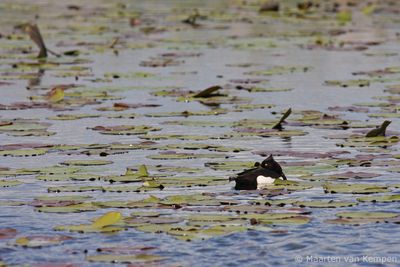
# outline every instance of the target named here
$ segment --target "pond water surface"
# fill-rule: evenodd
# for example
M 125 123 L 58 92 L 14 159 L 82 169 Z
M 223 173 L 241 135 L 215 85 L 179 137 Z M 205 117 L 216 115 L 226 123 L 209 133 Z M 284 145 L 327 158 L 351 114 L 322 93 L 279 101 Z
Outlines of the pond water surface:
M 1 1 L 0 6 L 0 150 L 0 265 L 63 266 L 115 266 L 128 264 L 164 266 L 243 266 L 302 265 L 373 266 L 398 265 L 399 216 L 399 148 L 397 135 L 400 129 L 398 107 L 400 82 L 398 18 L 395 11 L 400 9 L 400 5 L 389 6 L 384 0 L 369 13 L 362 1 L 344 13 L 325 11 L 330 6 L 298 10 L 294 1 L 282 1 L 279 13 L 259 13 L 259 1 L 92 1 L 76 1 Z M 235 191 L 228 178 L 273 153 L 291 183 L 248 192 Z M 48 48 L 59 53 L 61 58 L 50 54 L 45 62 L 37 59 L 38 49 L 17 24 L 37 23 Z M 61 226 L 88 224 L 109 211 L 120 212 L 124 218 L 112 225 L 90 231 L 54 230 Z M 150 175 L 137 177 L 132 183 L 118 182 L 110 183 L 107 177 L 123 175 L 128 167 L 135 171 L 144 163 Z M 385 137 L 365 138 L 365 134 L 387 119 L 392 120 Z M 219 97 L 194 98 L 195 93 L 216 85 L 221 86 Z M 281 131 L 270 129 L 290 107 L 292 111 Z M 49 95 L 50 89 L 62 88 L 63 98 L 56 101 Z M 196 12 L 200 14 L 193 25 L 181 22 Z M 340 186 L 347 183 L 351 186 L 362 183 L 363 187 L 340 191 Z M 92 115 L 62 121 L 58 115 Z M 125 131 L 127 126 L 148 126 L 142 131 Z M 87 160 L 112 161 L 104 165 L 92 166 Z M 263 218 L 273 213 L 286 214 L 282 219 Z M 349 14 L 351 19 L 340 19 L 340 14 Z M 158 199 L 144 205 L 151 195 Z M 81 186 L 98 186 L 91 191 Z M 102 259 L 99 255 L 111 255 L 111 259 Z M 32 103 L 42 103 L 42 108 L 36 108 Z M 50 202 L 43 201 L 43 197 L 53 197 Z M 61 236 L 66 240 L 48 241 Z M 106 227 L 115 227 L 116 231 L 107 231 Z M 57 210 L 53 206 L 71 208 Z M 172 167 L 164 170 L 159 165 Z

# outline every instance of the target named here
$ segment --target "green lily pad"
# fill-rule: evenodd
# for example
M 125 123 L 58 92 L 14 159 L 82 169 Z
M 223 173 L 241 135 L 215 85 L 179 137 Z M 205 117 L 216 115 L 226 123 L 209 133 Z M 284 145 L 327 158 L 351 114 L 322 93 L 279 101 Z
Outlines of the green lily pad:
M 263 76 L 280 75 L 291 73 L 300 72 L 306 72 L 310 70 L 311 68 L 312 67 L 302 66 L 276 66 L 266 70 L 253 71 L 244 73 L 247 75 Z
M 228 156 L 224 154 L 200 153 L 180 153 L 172 151 L 167 151 L 169 152 L 160 152 L 159 154 L 155 155 L 151 155 L 147 156 L 147 158 L 157 160 L 172 160 L 187 159 L 208 158 L 225 158 Z
M 168 258 L 149 254 L 125 255 L 103 254 L 98 254 L 100 255 L 94 255 L 88 256 L 87 255 L 86 260 L 90 262 L 110 263 L 129 264 L 149 263 L 162 261 L 163 260 Z
M 65 231 L 83 233 L 110 233 L 119 232 L 123 230 L 124 230 L 124 228 L 112 226 L 108 226 L 101 228 L 96 228 L 91 225 L 86 225 L 81 224 L 83 225 L 74 225 L 58 226 L 53 229 L 56 231 Z
M 15 240 L 14 245 L 17 246 L 33 248 L 39 248 L 48 246 L 57 245 L 69 240 L 74 239 L 71 237 L 62 235 L 58 235 L 46 236 L 39 235 L 35 236 L 30 236 L 20 237 Z
M 272 225 L 281 224 L 305 224 L 310 222 L 311 218 L 307 216 L 301 215 L 294 213 L 266 213 L 262 214 L 250 214 L 240 215 L 241 218 L 247 219 L 251 219 L 256 220 L 260 223 L 265 224 L 274 224 Z
M 161 130 L 161 128 L 153 127 L 154 126 L 140 125 L 121 125 L 119 126 L 113 126 L 107 127 L 101 126 L 97 126 L 93 128 L 92 129 L 99 132 L 99 133 L 109 135 L 133 135 L 146 134 L 149 132 L 157 131 Z
M 44 181 L 65 181 L 69 180 L 82 181 L 93 181 L 98 180 L 102 177 L 101 175 L 84 173 L 73 173 L 71 174 L 66 174 L 46 175 L 42 175 L 36 176 L 36 179 Z
M 20 185 L 24 183 L 17 180 L 0 180 L 0 187 L 10 187 Z
M 325 85 L 333 86 L 348 87 L 362 87 L 369 86 L 370 84 L 370 80 L 362 79 L 358 79 L 354 80 L 345 80 L 341 81 L 337 80 L 329 80 L 325 81 Z
M 87 192 L 100 191 L 104 191 L 104 188 L 101 186 L 83 186 L 69 185 L 71 186 L 66 186 L 50 187 L 46 190 L 50 193 L 71 192 Z
M 148 134 L 138 137 L 142 139 L 153 140 L 165 140 L 172 139 L 187 140 L 191 140 L 195 141 L 199 140 L 207 140 L 212 139 L 208 136 L 200 135 L 191 135 L 173 134 Z
M 177 144 L 170 144 L 165 146 L 159 147 L 157 148 L 160 149 L 167 149 L 165 150 L 172 149 L 176 149 L 193 150 L 204 149 L 212 151 L 223 152 L 235 152 L 246 151 L 247 149 L 235 147 L 228 147 L 224 146 L 207 144 L 199 143 L 181 143 Z
M 35 197 L 35 200 L 44 201 L 77 201 L 82 202 L 93 198 L 91 196 L 79 195 L 62 195 L 50 196 L 44 195 L 46 196 L 41 196 Z
M 244 161 L 230 161 L 226 162 L 209 162 L 205 163 L 205 166 L 215 170 L 234 171 L 239 171 L 244 169 L 248 169 L 254 167 L 254 162 Z
M 137 172 L 133 172 L 131 169 L 127 169 L 124 175 L 116 176 L 108 176 L 104 177 L 104 180 L 107 181 L 112 182 L 110 183 L 117 182 L 129 183 L 132 182 L 139 182 L 143 181 L 143 179 L 149 176 L 147 169 L 148 168 L 144 165 L 142 165 Z
M 369 196 L 357 198 L 357 201 L 364 202 L 395 202 L 400 201 L 400 194 L 397 194 L 393 195 L 389 195 L 373 196 Z
M 35 210 L 39 212 L 52 213 L 77 213 L 97 210 L 97 207 L 93 205 L 90 203 L 84 203 L 80 204 L 65 206 L 49 206 L 39 207 L 35 209 Z
M 169 196 L 161 200 L 159 203 L 165 205 L 216 205 L 214 206 L 220 205 L 220 202 L 212 197 L 206 196 L 200 194 L 196 194 L 194 195 L 175 195 Z
M 46 118 L 49 120 L 62 120 L 60 121 L 69 120 L 75 120 L 89 118 L 96 118 L 100 117 L 100 115 L 92 114 L 57 114 L 59 115 L 48 117 Z
M 330 200 L 332 201 L 297 201 L 293 203 L 293 205 L 301 207 L 320 208 L 334 208 L 345 207 L 349 207 L 357 205 L 357 202 L 343 201 L 336 201 Z
M 337 193 L 358 194 L 368 194 L 377 193 L 388 192 L 390 191 L 387 186 L 376 185 L 372 184 L 349 184 L 343 183 L 339 184 L 339 183 L 334 184 L 328 183 L 323 186 L 325 193 Z
M 100 160 L 69 160 L 61 163 L 59 164 L 70 166 L 96 166 L 112 164 L 113 163 L 112 161 Z
M 0 151 L 0 156 L 7 156 L 18 157 L 22 157 L 37 156 L 46 154 L 48 151 L 48 149 L 19 149 L 17 150 L 6 150 Z
M 150 113 L 145 115 L 145 116 L 150 117 L 180 117 L 199 116 L 210 116 L 214 115 L 214 116 L 228 113 L 228 110 L 226 109 L 213 109 L 215 110 L 205 111 L 193 111 L 173 112 L 168 112 Z
M 337 213 L 336 216 L 341 218 L 356 219 L 382 219 L 393 218 L 399 216 L 399 213 L 385 212 L 370 212 L 357 211 L 353 212 L 345 212 Z

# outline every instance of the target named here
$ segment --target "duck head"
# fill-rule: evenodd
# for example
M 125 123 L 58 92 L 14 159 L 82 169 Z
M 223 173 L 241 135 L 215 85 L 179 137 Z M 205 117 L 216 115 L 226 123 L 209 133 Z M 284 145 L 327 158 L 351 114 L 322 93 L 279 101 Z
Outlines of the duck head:
M 280 165 L 276 162 L 271 153 L 271 155 L 267 157 L 264 161 L 262 161 L 260 165 L 261 167 L 275 172 L 281 175 L 281 176 L 283 180 L 287 180 L 287 179 Z

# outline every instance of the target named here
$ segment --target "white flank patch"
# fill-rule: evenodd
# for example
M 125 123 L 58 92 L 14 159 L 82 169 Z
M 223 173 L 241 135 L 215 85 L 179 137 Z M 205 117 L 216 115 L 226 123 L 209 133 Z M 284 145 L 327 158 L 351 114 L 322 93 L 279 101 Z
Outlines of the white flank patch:
M 257 178 L 257 188 L 262 187 L 269 184 L 273 184 L 276 179 L 275 178 L 267 177 L 260 175 Z M 276 178 L 278 179 L 282 179 L 282 177 L 278 177 L 280 178 Z

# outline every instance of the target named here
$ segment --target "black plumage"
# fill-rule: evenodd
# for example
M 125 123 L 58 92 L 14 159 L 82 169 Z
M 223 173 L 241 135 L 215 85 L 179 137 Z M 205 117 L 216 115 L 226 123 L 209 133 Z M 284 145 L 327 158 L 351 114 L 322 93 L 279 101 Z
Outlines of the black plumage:
M 258 176 L 270 177 L 276 179 L 282 178 L 283 180 L 287 180 L 287 179 L 280 165 L 274 160 L 272 154 L 270 156 L 260 163 L 258 162 L 255 163 L 254 168 L 246 170 L 237 174 L 236 177 L 231 177 L 230 180 L 234 180 L 236 182 L 235 189 L 238 190 L 256 190 L 258 186 L 257 179 Z

